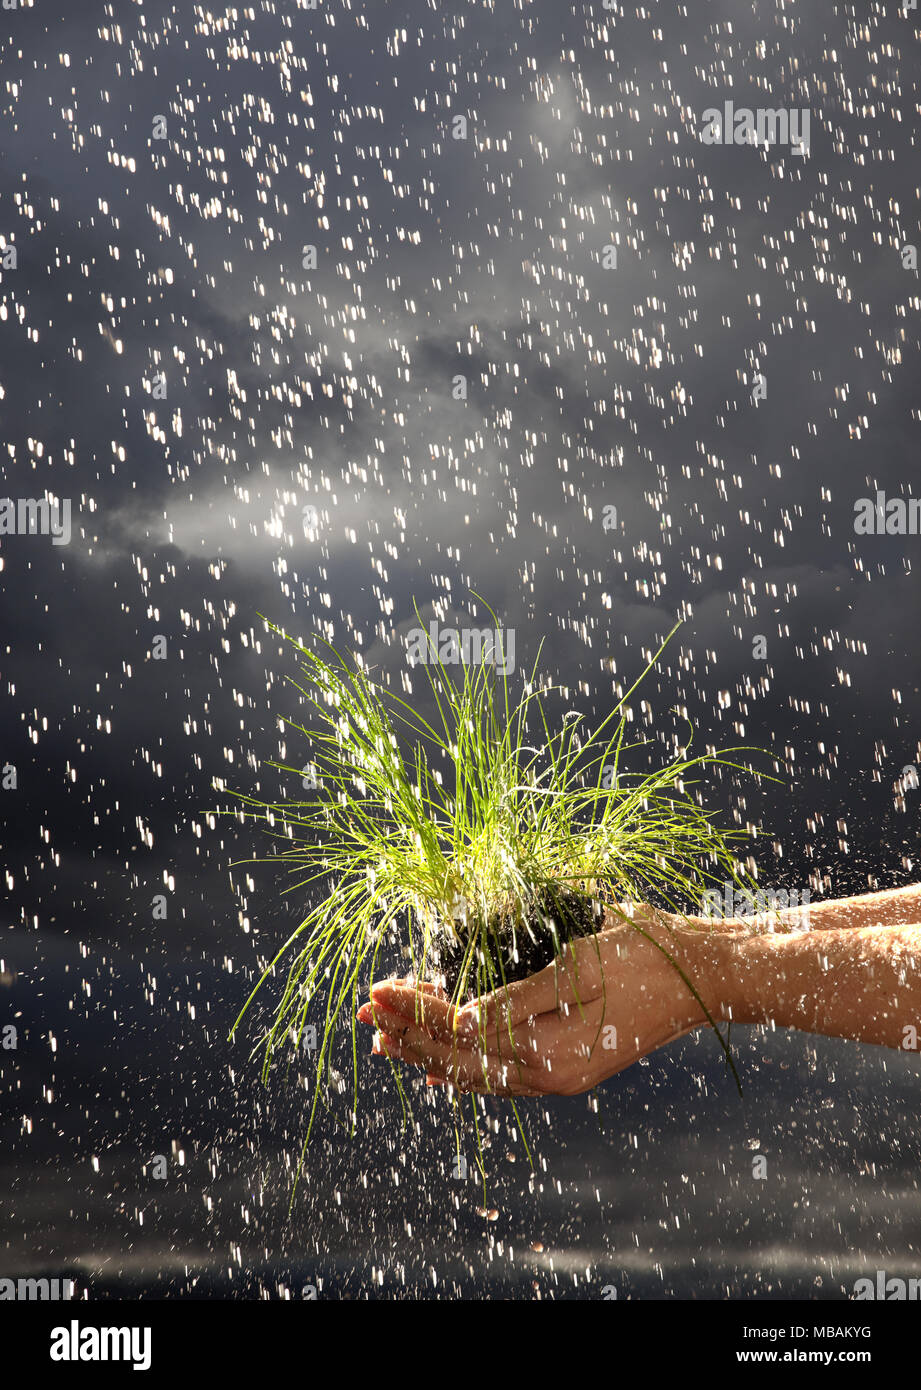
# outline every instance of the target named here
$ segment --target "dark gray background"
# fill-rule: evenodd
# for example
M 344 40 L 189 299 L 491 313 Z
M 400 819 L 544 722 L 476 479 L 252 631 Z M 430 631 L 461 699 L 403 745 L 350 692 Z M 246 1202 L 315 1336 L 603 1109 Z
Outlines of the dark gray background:
M 894 791 L 904 766 L 920 764 L 917 536 L 855 536 L 856 498 L 918 495 L 920 281 L 902 266 L 901 247 L 918 242 L 919 22 L 894 5 L 716 4 L 413 3 L 259 0 L 229 8 L 153 3 L 36 5 L 1 14 L 0 234 L 18 248 L 19 268 L 0 273 L 3 494 L 72 498 L 73 538 L 0 537 L 1 760 L 17 767 L 18 788 L 0 793 L 7 900 L 0 954 L 0 1022 L 17 1024 L 19 1049 L 0 1053 L 0 1264 L 5 1275 L 72 1273 L 89 1295 L 295 1297 L 312 1282 L 328 1297 L 597 1297 L 612 1283 L 621 1297 L 842 1297 L 864 1270 L 919 1275 L 918 1055 L 758 1030 L 737 1030 L 740 1101 L 712 1034 L 683 1040 L 582 1098 L 523 1104 L 538 1168 L 532 1181 L 506 1106 L 490 1100 L 490 1224 L 477 1185 L 447 1179 L 455 1139 L 446 1097 L 418 1096 L 408 1130 L 386 1065 L 362 1057 L 363 1111 L 354 1140 L 327 1123 L 310 1152 L 303 1196 L 289 1222 L 286 1203 L 306 1117 L 301 1069 L 261 1086 L 244 1040 L 226 1040 L 255 968 L 303 915 L 273 865 L 227 871 L 231 861 L 267 852 L 255 829 L 205 817 L 221 804 L 211 780 L 279 796 L 277 716 L 295 710 L 293 659 L 256 616 L 359 649 L 395 689 L 425 690 L 403 653 L 414 605 L 444 625 L 486 621 L 468 590 L 484 595 L 515 634 L 519 673 L 534 662 L 571 692 L 551 709 L 603 716 L 678 615 L 687 619 L 633 708 L 653 766 L 685 727 L 671 709 L 685 706 L 704 744 L 755 743 L 781 757 L 784 785 L 714 777 L 707 804 L 767 828 L 753 847 L 762 884 L 834 896 L 916 880 L 919 790 Z M 811 153 L 700 144 L 701 112 L 726 101 L 811 111 Z M 159 1152 L 170 1156 L 165 1183 L 142 1169 Z M 752 1180 L 755 1143 L 768 1158 L 767 1181 Z M 468 374 L 469 399 L 452 400 L 454 373 Z M 753 403 L 752 373 L 767 375 L 767 399 Z M 468 140 L 450 138 L 453 114 L 468 117 Z M 169 894 L 167 921 L 151 916 L 157 892 Z M 150 660 L 155 635 L 168 637 L 167 660 Z M 309 537 L 300 520 L 308 504 L 321 515 Z M 607 242 L 618 244 L 617 270 L 601 266 Z M 301 268 L 305 244 L 317 245 L 317 270 Z M 167 140 L 151 139 L 155 115 L 167 116 Z M 163 369 L 168 400 L 149 394 Z

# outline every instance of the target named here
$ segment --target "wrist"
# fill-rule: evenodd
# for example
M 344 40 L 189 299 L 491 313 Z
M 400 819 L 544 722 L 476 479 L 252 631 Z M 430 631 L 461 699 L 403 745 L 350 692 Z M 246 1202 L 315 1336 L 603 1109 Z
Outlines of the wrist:
M 758 999 L 758 993 L 749 991 L 751 968 L 746 949 L 750 936 L 743 921 L 738 919 L 721 920 L 718 925 L 708 918 L 686 917 L 660 911 L 649 910 L 635 917 L 644 930 L 670 957 L 693 987 L 692 991 L 682 984 L 682 990 L 687 996 L 689 1026 L 703 1026 L 709 1023 L 707 1013 L 715 1021 L 753 1022 L 751 998 Z
M 764 995 L 761 986 L 761 959 L 750 950 L 753 939 L 745 930 L 744 922 L 724 921 L 716 931 L 710 921 L 691 919 L 692 925 L 675 925 L 673 932 L 665 933 L 662 942 L 681 966 L 700 999 L 696 1005 L 701 1026 L 708 1022 L 704 1006 L 715 1022 L 751 1023 L 757 1021 L 757 1002 Z

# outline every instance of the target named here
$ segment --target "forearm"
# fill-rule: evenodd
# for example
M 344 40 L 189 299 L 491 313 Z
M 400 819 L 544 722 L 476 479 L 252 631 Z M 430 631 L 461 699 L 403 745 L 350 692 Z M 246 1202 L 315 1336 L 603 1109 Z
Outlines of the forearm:
M 765 1023 L 893 1047 L 916 1046 L 921 1030 L 921 924 L 909 924 L 842 928 L 786 935 L 773 934 L 724 936 L 702 940 L 706 984 L 712 998 L 704 1000 L 718 1017 L 744 1023 Z
M 805 908 L 782 909 L 776 914 L 778 926 L 788 925 L 793 928 L 807 924 L 811 930 L 836 930 L 921 924 L 921 885 L 915 884 L 900 889 L 888 890 L 807 904 Z
M 679 965 L 714 1020 L 753 1024 L 767 1024 L 909 1050 L 921 1046 L 921 884 L 907 888 L 809 904 L 807 917 L 801 907 L 773 914 L 766 927 L 749 919 L 686 917 L 646 909 L 634 919 Z M 706 1023 L 706 1011 L 695 1003 L 690 1010 L 698 1025 Z
M 771 912 L 767 924 L 767 930 L 781 932 L 791 930 L 836 930 L 921 924 L 921 885 L 915 884 L 903 888 L 821 901 L 785 909 L 781 908 Z M 660 915 L 677 928 L 683 921 L 698 929 L 735 935 L 752 931 L 754 918 L 686 917 L 668 913 Z

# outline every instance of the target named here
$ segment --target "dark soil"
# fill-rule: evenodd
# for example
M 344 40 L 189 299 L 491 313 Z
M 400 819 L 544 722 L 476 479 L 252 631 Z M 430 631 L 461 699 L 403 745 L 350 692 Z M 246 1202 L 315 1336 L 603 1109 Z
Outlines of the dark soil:
M 561 886 L 552 885 L 545 888 L 530 911 L 516 919 L 494 913 L 486 922 L 496 968 L 501 957 L 506 983 L 524 979 L 550 964 L 567 941 L 600 930 L 602 911 L 600 903 L 588 896 Z M 455 928 L 461 939 L 446 941 L 440 948 L 435 968 L 444 974 L 448 991 L 453 994 L 458 982 L 471 932 L 479 938 L 482 924 L 468 916 L 467 924 L 455 919 Z M 478 960 L 473 957 L 463 998 L 472 998 L 476 991 Z

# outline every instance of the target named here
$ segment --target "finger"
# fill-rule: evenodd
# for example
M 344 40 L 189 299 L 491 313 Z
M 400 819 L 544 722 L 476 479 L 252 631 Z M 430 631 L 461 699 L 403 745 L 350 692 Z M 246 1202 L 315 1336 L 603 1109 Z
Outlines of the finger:
M 372 1004 L 377 1014 L 382 1010 L 392 1014 L 398 1014 L 422 1027 L 435 1038 L 441 1041 L 448 1041 L 454 1037 L 454 1018 L 456 1011 L 443 995 L 421 994 L 397 981 L 385 981 L 372 986 Z
M 464 1094 L 473 1092 L 504 1097 L 520 1096 L 532 1097 L 546 1094 L 546 1090 L 537 1088 L 532 1082 L 519 1078 L 514 1067 L 494 1072 L 490 1069 L 489 1075 L 485 1078 L 481 1068 L 477 1074 L 468 1076 L 466 1068 L 461 1066 L 459 1075 L 455 1075 L 453 1068 L 448 1076 L 427 1069 L 426 1080 L 428 1085 L 446 1085 Z M 424 1049 L 412 1046 L 403 1039 L 382 1034 L 380 1040 L 380 1051 L 394 1060 L 400 1060 L 414 1065 L 429 1066 Z
M 379 1041 L 390 1055 L 397 1055 L 453 1082 L 488 1080 L 488 1089 L 496 1090 L 507 1084 L 513 1075 L 516 1085 L 540 1086 L 542 1077 L 549 1070 L 544 1062 L 529 1065 L 522 1054 L 506 1059 L 484 1054 L 476 1049 L 459 1049 L 453 1040 L 449 1043 L 437 1042 L 425 1031 L 416 1027 L 403 1017 L 385 1013 L 380 1018 L 381 1035 Z
M 447 998 L 444 988 L 436 982 L 427 980 L 420 980 L 411 973 L 402 977 L 395 977 L 388 981 L 383 981 L 378 983 L 389 983 L 393 985 L 407 988 L 414 991 L 437 995 L 439 997 Z
M 360 1022 L 373 1025 L 376 1017 L 375 1008 L 376 991 L 384 989 L 384 1001 L 389 997 L 387 991 L 400 990 L 401 1008 L 408 999 L 413 1001 L 405 1011 L 408 1017 L 415 1017 L 417 1012 L 417 1000 L 426 997 L 434 999 L 443 999 L 447 997 L 441 986 L 429 981 L 417 982 L 411 975 L 377 983 L 372 986 L 371 1000 L 362 1005 L 356 1012 L 356 1017 Z
M 485 1085 L 477 1084 L 472 1084 L 459 1088 L 464 1094 L 474 1093 L 479 1094 L 489 1094 L 504 1098 L 533 1097 L 544 1096 L 547 1092 L 527 1088 L 514 1083 L 506 1086 L 492 1089 Z
M 441 1076 L 452 1084 L 482 1085 L 483 1089 L 495 1094 L 510 1090 L 519 1093 L 523 1088 L 540 1092 L 549 1088 L 543 1084 L 548 1071 L 545 1065 L 529 1066 L 522 1058 L 506 1061 L 469 1049 L 461 1049 L 453 1044 L 438 1043 L 422 1030 L 416 1029 L 404 1019 L 397 1021 L 397 1031 L 389 1031 L 392 1026 L 385 1015 L 381 1027 L 380 1047 L 387 1055 L 425 1067 L 427 1073 Z
M 525 1098 L 544 1096 L 544 1092 L 517 1086 L 500 1087 L 493 1089 L 484 1084 L 465 1084 L 454 1087 L 457 1092 L 464 1095 L 473 1094 L 491 1095 L 502 1099 Z
M 395 1038 L 438 1061 L 440 1069 L 460 1051 L 498 1065 L 528 1066 L 535 1072 L 547 1068 L 547 1063 L 542 1056 L 543 1048 L 536 1035 L 536 1022 L 530 1019 L 508 1034 L 487 1038 L 485 1050 L 477 1037 L 460 1043 L 449 1020 L 434 1026 L 431 1015 L 435 1008 L 446 1009 L 439 1001 L 434 1001 L 425 1019 L 416 1021 L 408 1014 L 380 1005 L 374 1005 L 374 1021 L 381 1033 Z M 554 1047 L 564 1025 L 559 1016 L 545 1016 L 540 1025 L 542 1036 Z
M 410 1018 L 372 1003 L 362 1007 L 373 1012 L 373 1024 L 380 1033 L 399 1038 L 405 1037 L 414 1026 Z M 376 1035 L 375 1042 L 379 1040 Z M 417 1034 L 422 1032 L 417 1029 Z

